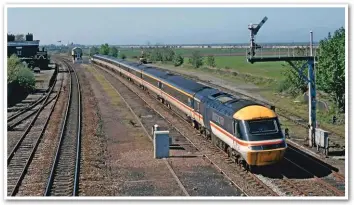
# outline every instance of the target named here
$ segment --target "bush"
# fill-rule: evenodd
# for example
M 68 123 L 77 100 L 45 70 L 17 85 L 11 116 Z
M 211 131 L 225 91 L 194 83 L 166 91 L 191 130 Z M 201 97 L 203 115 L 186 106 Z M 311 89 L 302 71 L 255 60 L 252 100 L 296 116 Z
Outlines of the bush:
M 16 76 L 18 75 L 19 69 L 22 63 L 21 62 L 19 58 L 14 54 L 9 58 L 8 57 L 7 66 L 7 71 L 8 69 L 7 75 L 7 79 L 8 83 L 10 83 L 16 80 Z
M 32 92 L 34 90 L 35 86 L 35 78 L 33 72 L 28 68 L 24 66 L 19 70 L 17 77 L 17 81 L 21 87 L 22 87 L 28 92 Z
M 284 80 L 280 81 L 277 87 L 277 91 L 281 93 L 282 92 L 286 92 L 291 86 L 291 82 L 287 80 Z
M 121 57 L 123 60 L 126 59 L 126 55 L 123 53 L 122 52 Z
M 190 58 L 190 62 L 194 68 L 198 68 L 202 66 L 203 64 L 203 57 L 201 56 L 199 51 L 195 51 L 192 53 L 192 57 Z
M 103 55 L 108 55 L 110 50 L 110 48 L 108 44 L 106 43 L 107 44 L 102 44 L 99 50 L 99 53 Z
M 300 90 L 299 87 L 295 85 L 294 84 L 293 82 L 288 80 L 289 79 L 287 79 L 280 81 L 277 85 L 277 91 L 291 96 L 294 97 L 298 96 L 299 95 L 304 93 L 301 88 Z
M 113 57 L 117 57 L 118 55 L 118 49 L 115 47 L 110 47 L 109 50 L 109 55 Z
M 215 59 L 213 55 L 209 55 L 207 58 L 207 65 L 212 67 L 216 67 Z
M 168 48 L 164 48 L 162 51 L 162 60 L 165 61 L 173 61 L 175 56 L 175 53 L 172 49 Z
M 151 61 L 155 62 L 159 61 L 163 61 L 164 60 L 163 57 L 163 52 L 162 54 L 161 49 L 157 48 L 153 49 L 151 49 L 153 50 L 149 52 L 149 56 Z
M 7 83 L 17 84 L 28 92 L 32 92 L 34 90 L 35 86 L 35 79 L 34 75 L 31 70 L 27 67 L 27 65 L 21 62 L 19 58 L 18 59 L 16 55 L 12 55 L 8 60 L 7 66 L 8 68 Z
M 177 66 L 175 67 L 182 65 L 184 61 L 183 57 L 179 54 L 175 56 L 174 61 L 174 66 Z
M 27 65 L 23 63 L 18 59 L 16 55 L 12 55 L 8 60 L 7 65 L 8 73 L 7 77 L 8 93 L 8 105 L 10 106 L 20 101 L 25 98 L 28 94 L 35 90 L 35 79 L 34 75 L 31 70 L 27 67 Z

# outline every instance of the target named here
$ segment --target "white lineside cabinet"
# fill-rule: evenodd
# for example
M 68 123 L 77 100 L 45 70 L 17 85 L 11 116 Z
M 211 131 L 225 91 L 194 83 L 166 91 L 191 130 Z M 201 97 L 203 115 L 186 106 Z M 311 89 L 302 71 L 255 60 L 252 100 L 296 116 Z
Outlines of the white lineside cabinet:
M 329 144 L 329 132 L 318 128 L 316 128 L 315 138 L 315 142 L 317 147 L 318 152 L 320 147 L 321 148 L 324 149 L 324 152 L 326 156 L 328 156 Z
M 163 158 L 168 158 L 169 156 L 169 146 L 170 142 L 169 137 L 169 131 L 155 131 L 154 134 L 154 158 L 160 159 Z

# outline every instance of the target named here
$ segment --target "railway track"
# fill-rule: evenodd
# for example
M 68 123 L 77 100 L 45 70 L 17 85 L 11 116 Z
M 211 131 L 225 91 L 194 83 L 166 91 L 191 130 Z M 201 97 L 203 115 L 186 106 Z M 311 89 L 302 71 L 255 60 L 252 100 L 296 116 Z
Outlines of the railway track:
M 316 164 L 317 169 L 313 170 L 306 168 L 311 166 L 311 164 L 303 163 L 305 164 L 296 163 L 291 159 L 285 156 L 285 159 L 288 163 L 294 165 L 299 171 L 297 172 L 302 172 L 307 175 L 312 177 L 312 183 L 317 184 L 318 187 L 322 187 L 323 191 L 320 189 L 313 191 L 313 187 L 309 186 L 308 182 L 301 181 L 303 189 L 304 191 L 309 190 L 307 191 L 308 195 L 324 196 L 344 196 L 345 192 L 345 177 L 342 175 L 336 172 L 330 167 L 311 158 L 297 150 L 292 147 L 288 148 L 300 155 L 309 159 L 308 162 Z M 326 171 L 331 174 L 326 177 L 319 177 L 316 172 L 321 172 Z M 302 187 L 299 184 L 298 187 Z
M 32 160 L 43 135 L 52 113 L 56 104 L 63 82 L 57 88 L 57 76 L 56 76 L 53 84 L 50 88 L 43 102 L 35 112 L 34 115 L 35 115 L 29 124 L 26 129 L 19 138 L 17 142 L 8 154 L 7 161 L 7 194 L 10 196 L 14 196 L 16 195 L 29 166 Z M 58 93 L 54 93 L 53 90 L 58 90 Z
M 81 97 L 80 86 L 76 72 L 72 67 L 65 59 L 61 59 L 67 67 L 70 73 L 69 99 L 67 105 L 65 113 L 64 121 L 61 128 L 60 137 L 49 177 L 47 183 L 44 195 L 47 196 L 78 196 L 78 184 L 80 168 L 81 136 Z
M 291 146 L 288 148 L 306 158 L 308 168 L 312 163 L 316 164 L 317 169 L 327 170 L 330 174 L 331 177 L 321 178 L 323 177 L 317 177 L 314 172 L 305 168 L 305 166 L 300 163 L 291 161 L 291 158 L 285 158 L 286 164 L 279 165 L 277 168 L 281 179 L 268 179 L 279 188 L 278 189 L 270 188 L 260 175 L 247 172 L 230 160 L 225 152 L 220 149 L 209 141 L 201 140 L 201 136 L 198 131 L 186 125 L 189 123 L 176 111 L 160 104 L 156 104 L 156 99 L 152 100 L 151 98 L 147 97 L 146 93 L 141 91 L 126 80 L 106 68 L 98 67 L 118 79 L 133 92 L 143 100 L 152 109 L 161 116 L 172 124 L 193 146 L 199 150 L 204 151 L 204 158 L 213 164 L 223 173 L 236 185 L 231 178 L 235 176 L 229 173 L 224 171 L 225 167 L 220 168 L 219 161 L 221 159 L 225 162 L 235 171 L 239 174 L 242 179 L 247 179 L 247 182 L 256 188 L 258 193 L 262 193 L 267 196 L 285 195 L 298 196 L 344 196 L 344 191 L 340 188 L 345 187 L 345 181 L 343 176 L 335 172 L 331 168 L 324 164 L 311 158 L 304 153 Z M 287 177 L 289 171 L 288 169 L 297 169 L 297 172 L 303 172 L 303 175 L 308 175 L 310 179 L 295 178 L 300 174 L 296 173 Z M 246 195 L 252 195 L 252 190 L 247 190 L 251 193 Z
M 249 99 L 253 100 L 258 103 L 265 105 L 269 107 L 271 106 L 275 106 L 277 110 L 277 114 L 282 117 L 304 128 L 308 129 L 308 119 L 305 119 L 298 115 L 294 113 L 284 109 L 278 107 L 274 104 L 260 99 L 244 93 L 238 92 L 234 90 L 229 89 L 209 81 L 206 81 L 194 76 L 187 75 L 179 72 L 173 71 L 169 69 L 154 66 L 159 69 L 170 72 L 174 74 L 180 75 L 186 78 L 194 80 L 206 85 L 212 87 L 216 88 L 224 92 L 229 93 L 235 95 L 242 96 Z M 330 129 L 324 128 L 326 130 L 330 132 L 331 134 L 331 138 L 330 143 L 332 143 L 333 144 L 329 146 L 331 147 L 338 147 L 344 149 L 346 148 L 339 142 L 340 140 L 344 141 L 344 136 L 342 136 L 335 131 Z
M 43 96 L 44 95 L 36 97 L 36 98 L 33 102 L 26 106 L 16 105 L 12 107 L 7 109 L 8 116 L 7 120 L 8 122 L 12 121 L 12 120 L 28 111 L 32 108 L 39 104 L 40 103 L 44 100 L 46 96 L 45 95 Z
M 17 113 L 8 118 L 8 121 L 7 130 L 13 130 L 21 124 L 26 120 L 32 117 L 37 114 L 37 111 L 40 110 L 43 105 L 39 103 L 42 102 L 46 99 L 47 95 L 49 95 L 52 93 L 47 93 L 46 96 L 41 99 L 31 106 Z M 51 99 L 47 100 L 44 106 L 46 106 L 56 99 L 58 95 L 58 93 L 54 96 L 49 98 Z
M 54 74 L 50 80 L 49 83 L 50 84 L 49 88 L 45 90 L 43 89 L 38 89 L 36 93 L 29 95 L 26 99 L 19 103 L 7 109 L 8 116 L 7 121 L 8 122 L 9 122 L 15 119 L 29 111 L 31 111 L 42 102 L 45 100 L 53 84 L 54 80 L 57 76 L 58 72 L 58 69 L 56 69 Z
M 273 175 L 279 175 L 279 177 L 268 177 L 267 180 L 271 181 L 272 184 L 276 186 L 279 191 L 285 196 L 344 196 L 345 192 L 339 185 L 340 184 L 344 185 L 344 180 L 343 178 L 330 181 L 326 178 L 317 177 L 313 172 L 306 168 L 305 168 L 286 157 L 285 157 L 283 162 L 275 166 L 274 165 L 272 170 L 266 170 L 269 172 L 273 172 Z M 258 175 L 259 178 L 262 178 L 262 180 L 266 180 L 261 176 L 263 175 Z M 301 175 L 303 176 L 299 178 L 292 177 L 294 176 L 298 176 Z M 342 183 L 338 181 L 343 180 Z
M 190 146 L 203 153 L 203 159 L 209 163 L 214 165 L 218 171 L 224 175 L 234 186 L 242 192 L 244 196 L 278 196 L 275 192 L 267 186 L 253 174 L 245 170 L 230 160 L 228 158 L 227 154 L 223 152 L 212 144 L 201 137 L 200 133 L 196 130 L 189 126 L 188 122 L 176 112 L 168 107 L 158 103 L 157 99 L 144 92 L 135 85 L 131 83 L 114 73 L 104 68 L 96 66 L 106 72 L 114 78 L 118 79 L 121 85 L 119 88 L 123 88 L 119 92 L 126 101 L 127 105 L 133 113 L 141 113 L 138 111 L 147 106 L 152 112 L 146 112 L 153 116 L 153 111 L 154 112 L 165 120 L 169 126 L 167 128 L 164 123 L 162 127 L 166 128 L 171 132 L 170 136 L 173 136 L 174 140 L 178 142 L 179 145 L 185 147 L 186 151 L 189 145 Z M 142 126 L 146 124 L 148 120 L 144 116 L 136 117 L 142 124 Z M 146 127 L 149 129 L 157 122 L 152 120 Z M 135 103 L 137 102 L 136 96 L 145 103 L 144 107 L 143 105 Z M 173 130 L 178 132 L 182 136 L 179 137 L 174 134 Z M 162 121 L 159 119 L 159 126 L 161 126 Z M 131 97 L 132 93 L 135 97 Z M 246 178 L 247 183 L 244 182 Z M 240 183 L 244 185 L 239 186 Z M 224 159 L 221 162 L 220 159 Z M 184 140 L 180 138 L 185 138 Z
M 256 174 L 263 182 L 271 182 L 276 188 L 273 187 L 273 190 L 277 189 L 280 194 L 278 195 L 291 196 L 345 196 L 345 177 L 332 169 L 334 168 L 310 156 L 291 146 L 289 146 L 287 152 L 284 157 L 284 160 L 278 164 L 268 167 L 263 169 L 261 174 Z

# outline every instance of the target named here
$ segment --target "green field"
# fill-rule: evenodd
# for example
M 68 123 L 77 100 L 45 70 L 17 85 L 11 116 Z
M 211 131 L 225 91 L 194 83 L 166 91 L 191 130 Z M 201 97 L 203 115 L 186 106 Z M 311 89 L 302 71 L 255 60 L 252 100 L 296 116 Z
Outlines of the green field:
M 219 68 L 228 68 L 236 71 L 242 73 L 247 73 L 256 76 L 275 79 L 276 80 L 280 80 L 284 79 L 284 75 L 281 73 L 287 69 L 282 66 L 282 65 L 286 63 L 282 62 L 263 62 L 251 64 L 252 63 L 247 62 L 246 58 L 242 56 L 217 56 L 216 58 L 215 56 L 216 67 Z M 188 58 L 184 58 L 185 65 L 188 61 Z M 205 57 L 204 62 L 205 63 L 206 62 L 206 58 Z
M 216 67 L 219 68 L 225 69 L 225 68 L 234 70 L 241 73 L 247 73 L 252 75 L 257 76 L 279 80 L 285 79 L 282 73 L 285 69 L 282 65 L 286 63 L 282 62 L 266 62 L 256 63 L 252 64 L 247 62 L 246 57 L 246 53 L 245 49 L 241 49 L 237 48 L 233 49 L 209 48 L 174 48 L 175 53 L 180 54 L 184 56 L 189 56 L 195 51 L 199 51 L 201 55 L 207 56 L 208 55 L 215 55 Z M 120 48 L 119 50 L 121 54 L 124 53 L 128 58 L 132 58 L 135 56 L 140 56 L 141 52 L 141 49 L 135 48 L 131 49 L 129 48 Z M 188 57 L 185 57 L 184 62 L 187 67 Z M 206 57 L 204 57 L 204 64 L 206 67 Z M 267 49 L 270 51 L 273 49 Z M 238 54 L 240 56 L 234 56 Z
M 214 55 L 216 56 L 221 55 L 225 56 L 230 55 L 246 56 L 246 49 L 238 48 L 187 48 L 174 48 L 172 49 L 176 52 L 174 53 L 180 54 L 184 56 L 188 56 L 192 55 L 193 52 L 197 51 L 201 52 L 199 53 L 204 56 L 209 55 Z M 117 49 L 121 52 L 119 53 L 123 53 L 128 57 L 138 56 L 141 54 L 141 50 L 147 51 L 149 49 L 131 48 L 119 48 Z M 266 52 L 279 53 L 279 50 L 269 49 L 263 49 L 262 52 Z M 281 52 L 283 53 L 287 53 L 288 49 L 282 49 Z

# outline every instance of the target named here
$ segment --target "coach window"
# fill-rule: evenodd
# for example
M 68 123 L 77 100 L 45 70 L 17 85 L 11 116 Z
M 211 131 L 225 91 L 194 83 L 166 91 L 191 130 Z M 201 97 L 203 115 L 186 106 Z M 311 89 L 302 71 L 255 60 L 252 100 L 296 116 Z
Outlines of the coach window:
M 199 114 L 200 110 L 200 103 L 198 102 L 196 102 L 196 110 Z
M 239 122 L 235 120 L 233 123 L 234 127 L 233 125 L 234 129 L 233 128 L 234 132 L 234 136 L 235 136 L 240 139 L 242 139 L 240 128 L 240 126 Z

